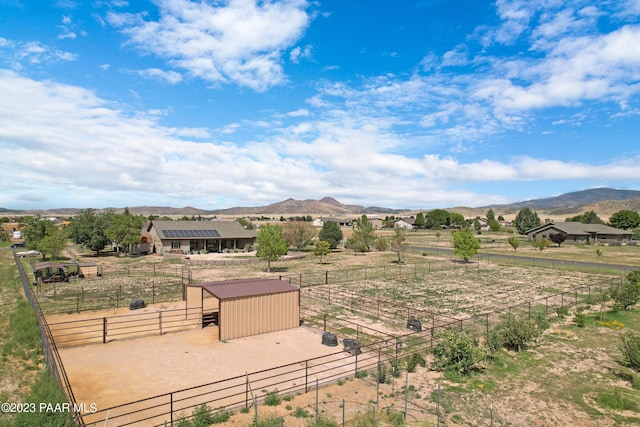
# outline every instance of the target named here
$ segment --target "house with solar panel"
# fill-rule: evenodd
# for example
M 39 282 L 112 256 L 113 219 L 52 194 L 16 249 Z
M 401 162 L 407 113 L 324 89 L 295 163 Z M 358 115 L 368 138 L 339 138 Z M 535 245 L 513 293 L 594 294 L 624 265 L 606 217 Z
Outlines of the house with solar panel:
M 219 252 L 242 250 L 253 247 L 256 237 L 256 230 L 246 230 L 238 221 L 152 221 L 148 224 L 147 231 L 151 237 L 152 243 L 152 252 L 160 255 L 171 254 L 181 254 Z

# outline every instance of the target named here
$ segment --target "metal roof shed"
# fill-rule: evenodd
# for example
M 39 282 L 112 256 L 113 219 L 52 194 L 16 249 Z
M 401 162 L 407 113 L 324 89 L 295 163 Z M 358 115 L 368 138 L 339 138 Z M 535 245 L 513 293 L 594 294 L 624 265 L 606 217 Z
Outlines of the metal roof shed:
M 204 298 L 205 291 L 211 295 L 217 300 L 213 305 L 213 310 L 217 312 L 217 322 L 219 329 L 219 340 L 226 340 L 298 327 L 299 323 L 300 294 L 298 288 L 278 279 L 245 279 L 216 282 L 210 282 L 187 285 L 187 310 L 202 307 L 204 317 L 207 310 Z

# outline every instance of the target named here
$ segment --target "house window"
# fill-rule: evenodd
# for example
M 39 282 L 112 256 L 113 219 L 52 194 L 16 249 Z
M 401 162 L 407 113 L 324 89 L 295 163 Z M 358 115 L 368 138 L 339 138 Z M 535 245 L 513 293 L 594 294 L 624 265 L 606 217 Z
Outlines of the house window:
M 180 241 L 172 241 L 171 244 L 171 249 L 180 249 L 181 243 Z

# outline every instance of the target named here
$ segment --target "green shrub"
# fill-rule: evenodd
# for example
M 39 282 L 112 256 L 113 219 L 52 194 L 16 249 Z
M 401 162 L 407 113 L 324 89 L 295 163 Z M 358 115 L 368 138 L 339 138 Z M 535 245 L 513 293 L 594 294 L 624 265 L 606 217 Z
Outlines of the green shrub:
M 585 326 L 587 317 L 586 316 L 582 311 L 576 311 L 574 315 L 573 322 L 575 324 L 579 327 L 583 327 Z
M 628 310 L 630 306 L 634 305 L 640 301 L 640 273 L 637 271 L 633 271 L 628 274 L 626 282 L 619 286 L 614 287 L 610 292 L 610 296 L 613 301 L 612 311 L 616 311 L 622 310 L 624 311 Z
M 478 370 L 480 363 L 484 361 L 486 357 L 484 350 L 479 347 L 477 341 L 465 333 L 466 332 L 447 332 L 441 333 L 436 336 L 439 342 L 432 350 L 435 360 L 433 365 L 433 369 L 447 372 L 448 371 L 464 376 L 469 374 L 473 371 Z
M 306 418 L 310 416 L 309 412 L 302 408 L 298 407 L 296 407 L 296 408 L 292 415 L 297 418 Z
M 503 338 L 504 347 L 514 350 L 518 352 L 526 348 L 526 345 L 539 336 L 540 332 L 535 323 L 526 319 L 517 319 L 512 315 L 508 315 L 504 321 L 499 325 Z
M 627 331 L 626 333 L 621 336 L 622 343 L 621 344 L 620 349 L 623 355 L 623 359 L 625 364 L 632 369 L 636 371 L 640 372 L 640 336 L 631 331 Z
M 489 357 L 493 358 L 498 351 L 501 350 L 504 345 L 504 338 L 501 330 L 497 327 L 488 332 L 485 338 L 485 346 L 487 353 Z
M 324 416 L 319 416 L 317 424 L 315 420 L 316 419 L 314 419 L 306 424 L 306 427 L 337 427 L 340 425 L 336 421 L 330 418 L 328 418 Z
M 368 371 L 364 370 L 361 370 L 356 372 L 355 377 L 359 379 L 364 378 L 366 378 L 368 375 Z
M 277 393 L 277 390 L 269 392 L 268 392 L 265 397 L 264 404 L 267 406 L 277 406 L 280 404 L 281 400 Z
M 393 378 L 399 378 L 402 372 L 402 370 L 400 366 L 400 361 L 397 359 L 392 359 L 391 361 L 390 359 L 390 364 L 391 370 L 390 368 L 390 373 Z
M 543 331 L 549 328 L 549 322 L 546 316 L 542 311 L 539 311 L 535 313 L 535 321 L 540 331 Z
M 414 372 L 417 366 L 424 367 L 426 366 L 426 362 L 424 358 L 419 354 L 417 353 L 413 353 L 407 360 L 406 362 L 407 372 Z M 393 376 L 397 378 L 400 374 L 399 370 L 397 375 Z
M 193 413 L 192 424 L 195 427 L 206 427 L 210 426 L 213 422 L 213 417 L 212 417 L 210 408 L 205 404 L 203 404 L 194 409 Z
M 569 314 L 569 307 L 567 306 L 557 307 L 556 310 L 557 316 L 560 318 L 564 318 L 565 316 Z

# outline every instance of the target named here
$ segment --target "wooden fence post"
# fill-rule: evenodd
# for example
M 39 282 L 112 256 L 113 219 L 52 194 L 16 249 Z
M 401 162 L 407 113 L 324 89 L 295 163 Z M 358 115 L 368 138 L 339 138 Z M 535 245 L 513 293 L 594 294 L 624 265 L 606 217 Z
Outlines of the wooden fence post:
M 103 344 L 106 343 L 107 329 L 107 318 L 105 317 L 103 317 Z

